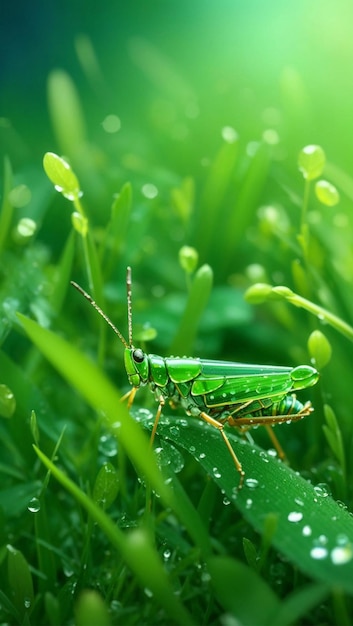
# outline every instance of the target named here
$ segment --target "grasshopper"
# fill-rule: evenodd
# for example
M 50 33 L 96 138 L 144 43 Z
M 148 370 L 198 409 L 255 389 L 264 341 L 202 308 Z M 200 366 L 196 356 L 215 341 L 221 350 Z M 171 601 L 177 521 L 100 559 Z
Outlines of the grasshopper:
M 313 409 L 309 401 L 302 405 L 293 392 L 313 386 L 318 381 L 319 375 L 316 369 L 308 365 L 293 367 L 258 365 L 185 357 L 170 357 L 166 358 L 153 354 L 146 354 L 142 349 L 134 347 L 132 333 L 132 291 L 131 270 L 128 266 L 126 280 L 127 294 L 128 342 L 109 318 L 87 292 L 71 280 L 72 285 L 84 296 L 118 336 L 125 348 L 124 363 L 129 382 L 133 388 L 121 399 L 128 401 L 128 408 L 132 405 L 137 390 L 142 386 L 148 385 L 154 395 L 158 406 L 151 436 L 152 446 L 163 407 L 167 401 L 173 409 L 180 405 L 187 415 L 200 418 L 218 430 L 232 458 L 236 469 L 240 476 L 238 490 L 242 488 L 245 474 L 242 465 L 232 447 L 224 428 L 225 423 L 243 432 L 256 425 L 264 425 L 281 459 L 285 456 L 271 428 L 275 424 L 300 420 L 311 413 Z

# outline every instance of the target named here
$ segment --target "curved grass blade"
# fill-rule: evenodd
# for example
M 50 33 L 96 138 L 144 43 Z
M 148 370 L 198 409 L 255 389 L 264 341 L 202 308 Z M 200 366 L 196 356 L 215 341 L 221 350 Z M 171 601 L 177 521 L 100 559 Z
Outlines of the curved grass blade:
M 250 444 L 227 429 L 227 434 L 245 471 L 245 479 L 243 489 L 238 491 L 239 479 L 229 454 L 225 454 L 224 443 L 216 430 L 196 419 L 189 419 L 164 416 L 160 421 L 157 432 L 161 438 L 165 438 L 189 451 L 201 464 L 206 471 L 257 532 L 263 533 L 267 516 L 275 516 L 277 522 L 272 541 L 273 546 L 304 573 L 313 579 L 340 588 L 353 596 L 353 519 L 351 515 L 334 501 L 329 495 L 320 488 L 316 488 L 289 467 L 256 446 Z

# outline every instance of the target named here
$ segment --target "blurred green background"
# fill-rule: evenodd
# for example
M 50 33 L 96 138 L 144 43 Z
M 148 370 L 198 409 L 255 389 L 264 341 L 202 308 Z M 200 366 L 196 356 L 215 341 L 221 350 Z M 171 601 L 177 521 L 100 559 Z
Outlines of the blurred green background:
M 46 84 L 48 73 L 57 66 L 66 69 L 79 87 L 87 120 L 88 134 L 92 138 L 98 134 L 105 114 L 116 112 L 122 123 L 121 144 L 128 129 L 139 146 L 145 138 L 154 157 L 186 173 L 214 146 L 222 125 L 233 125 L 244 140 L 258 139 L 263 130 L 274 124 L 279 126 L 292 162 L 303 143 L 322 143 L 333 161 L 348 168 L 352 165 L 350 148 L 353 44 L 351 34 L 353 7 L 349 0 L 320 0 L 295 2 L 250 0 L 246 3 L 235 0 L 176 2 L 115 2 L 102 0 L 98 5 L 92 2 L 4 3 L 1 14 L 1 115 L 11 121 L 15 135 L 8 134 L 12 157 L 20 163 L 31 155 L 38 157 L 53 144 L 46 102 Z M 90 64 L 86 53 L 86 74 L 81 64 L 85 53 L 82 36 L 88 37 L 95 51 L 98 65 Z M 6 146 L 4 137 L 1 143 L 2 152 Z

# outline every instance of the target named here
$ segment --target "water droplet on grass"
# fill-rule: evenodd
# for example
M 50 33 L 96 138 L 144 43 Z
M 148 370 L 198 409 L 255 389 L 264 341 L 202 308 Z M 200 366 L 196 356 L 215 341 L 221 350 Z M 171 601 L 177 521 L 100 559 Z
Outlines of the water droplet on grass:
M 99 451 L 106 456 L 111 457 L 116 456 L 117 452 L 117 443 L 115 437 L 109 434 L 105 435 L 101 435 L 103 436 L 100 438 L 99 447 Z
M 33 513 L 36 513 L 40 511 L 40 502 L 38 498 L 34 497 L 30 500 L 30 501 L 27 508 L 29 509 L 27 510 Z
M 216 478 L 221 478 L 221 473 L 217 467 L 213 467 L 213 474 L 215 477 Z
M 169 559 L 171 555 L 171 550 L 169 549 L 165 549 L 163 553 L 163 557 L 165 561 L 169 560 Z
M 277 451 L 274 449 L 268 449 L 267 452 L 268 455 L 273 458 L 277 457 Z
M 173 437 L 179 437 L 180 431 L 178 426 L 171 426 L 170 428 L 170 432 Z
M 312 532 L 312 530 L 310 526 L 309 525 L 305 525 L 302 530 L 303 537 L 304 536 L 311 536 Z
M 333 564 L 338 565 L 344 564 L 352 560 L 353 556 L 353 547 L 351 543 L 347 543 L 347 545 L 343 546 L 337 546 L 332 550 L 330 555 L 332 560 Z
M 320 560 L 326 558 L 328 555 L 328 551 L 325 547 L 321 546 L 315 546 L 315 547 L 311 549 L 310 554 L 311 557 L 317 560 Z
M 253 478 L 246 478 L 244 482 L 245 486 L 249 488 L 250 489 L 255 489 L 259 486 L 259 482 L 257 479 Z
M 294 511 L 288 514 L 288 521 L 293 522 L 298 522 L 302 520 L 303 518 L 303 513 Z
M 325 483 L 321 483 L 315 486 L 314 485 L 314 490 L 317 496 L 322 497 L 326 497 L 329 495 L 329 491 L 328 487 Z
M 295 500 L 294 500 L 297 505 L 300 506 L 304 506 L 304 502 L 303 500 L 299 498 L 295 498 Z

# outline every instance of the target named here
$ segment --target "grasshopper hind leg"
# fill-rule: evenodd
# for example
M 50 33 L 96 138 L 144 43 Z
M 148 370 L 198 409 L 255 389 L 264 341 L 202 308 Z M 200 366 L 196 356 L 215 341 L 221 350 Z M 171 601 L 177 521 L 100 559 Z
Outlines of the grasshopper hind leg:
M 225 443 L 235 465 L 236 469 L 240 476 L 238 488 L 239 492 L 241 490 L 244 482 L 245 473 L 241 463 L 236 455 L 224 430 L 224 425 L 213 418 L 203 411 L 202 410 L 199 414 L 200 417 L 209 424 L 216 428 L 220 433 Z

